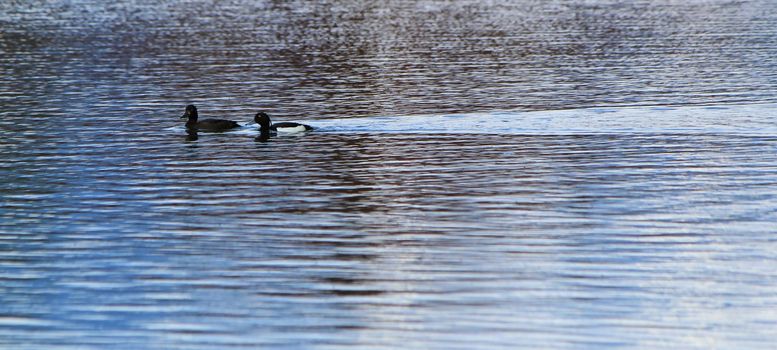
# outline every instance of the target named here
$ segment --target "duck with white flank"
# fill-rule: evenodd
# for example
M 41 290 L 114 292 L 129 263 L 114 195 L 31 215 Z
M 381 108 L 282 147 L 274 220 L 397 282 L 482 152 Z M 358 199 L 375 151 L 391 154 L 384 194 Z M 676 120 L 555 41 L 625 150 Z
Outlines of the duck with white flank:
M 294 122 L 283 122 L 272 124 L 269 115 L 263 112 L 259 112 L 255 115 L 254 120 L 260 127 L 261 134 L 269 136 L 272 132 L 274 134 L 285 133 L 300 133 L 314 130 L 311 126 Z

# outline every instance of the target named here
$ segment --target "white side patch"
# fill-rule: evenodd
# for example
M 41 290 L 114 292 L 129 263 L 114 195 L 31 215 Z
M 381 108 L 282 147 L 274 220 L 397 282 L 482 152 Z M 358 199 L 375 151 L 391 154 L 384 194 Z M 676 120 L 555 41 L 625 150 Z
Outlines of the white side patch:
M 293 127 L 289 127 L 277 128 L 277 132 L 282 133 L 294 133 L 305 132 L 306 130 L 304 126 L 300 125 L 300 126 Z

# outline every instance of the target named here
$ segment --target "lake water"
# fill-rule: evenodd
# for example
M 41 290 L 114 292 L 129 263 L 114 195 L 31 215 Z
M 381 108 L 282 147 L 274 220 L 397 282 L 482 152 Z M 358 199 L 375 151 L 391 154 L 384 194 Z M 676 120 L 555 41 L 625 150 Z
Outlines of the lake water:
M 346 349 L 774 348 L 777 336 L 777 2 L 769 1 L 205 1 L 139 0 L 123 2 L 56 0 L 0 2 L 0 349 Z M 258 143 L 254 124 L 232 132 L 187 134 L 179 117 L 189 102 L 198 105 L 201 117 L 226 117 L 246 123 L 258 109 L 267 111 L 278 121 L 303 121 L 318 129 L 304 136 L 282 136 Z

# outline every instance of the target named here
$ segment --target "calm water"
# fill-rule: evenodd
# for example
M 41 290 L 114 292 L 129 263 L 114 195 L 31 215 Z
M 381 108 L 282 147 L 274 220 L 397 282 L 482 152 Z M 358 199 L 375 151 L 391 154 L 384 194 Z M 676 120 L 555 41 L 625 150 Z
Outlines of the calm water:
M 777 3 L 770 1 L 245 1 L 2 1 L 0 9 L 0 349 L 228 349 L 235 348 L 330 349 L 697 348 L 774 348 L 777 336 Z M 198 104 L 202 116 L 225 116 L 245 123 L 261 108 L 281 120 L 304 121 L 319 128 L 314 133 L 256 142 L 254 126 L 227 133 L 187 135 L 178 117 L 187 103 Z

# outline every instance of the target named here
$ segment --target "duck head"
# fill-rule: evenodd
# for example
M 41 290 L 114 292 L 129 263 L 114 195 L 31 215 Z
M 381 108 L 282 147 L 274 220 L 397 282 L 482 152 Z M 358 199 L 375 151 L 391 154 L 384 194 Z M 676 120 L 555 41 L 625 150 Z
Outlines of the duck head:
M 269 128 L 271 124 L 271 121 L 270 116 L 263 112 L 259 112 L 255 115 L 254 120 L 255 122 L 260 125 L 262 131 L 269 131 Z
M 197 109 L 194 105 L 187 105 L 184 113 L 181 117 L 180 119 L 187 119 L 190 121 L 194 121 L 196 122 L 198 118 L 198 114 Z

